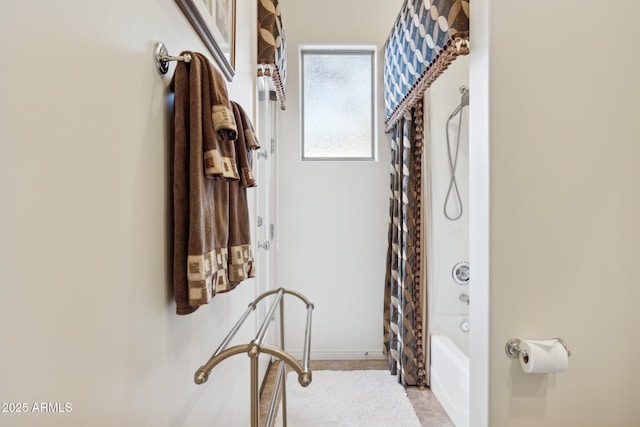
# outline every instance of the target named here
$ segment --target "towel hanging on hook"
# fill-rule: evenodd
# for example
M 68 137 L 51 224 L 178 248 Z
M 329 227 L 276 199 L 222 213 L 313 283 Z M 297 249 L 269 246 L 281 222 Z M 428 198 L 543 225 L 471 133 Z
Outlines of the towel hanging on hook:
M 192 313 L 199 307 L 209 303 L 216 294 L 231 291 L 244 280 L 255 276 L 252 251 L 250 222 L 246 188 L 257 184 L 251 175 L 251 151 L 259 146 L 247 113 L 229 99 L 224 77 L 202 53 L 184 51 L 182 56 L 191 55 L 190 63 L 177 62 L 170 88 L 173 92 L 174 137 L 171 142 L 172 157 L 173 247 L 173 283 L 176 313 L 182 315 Z

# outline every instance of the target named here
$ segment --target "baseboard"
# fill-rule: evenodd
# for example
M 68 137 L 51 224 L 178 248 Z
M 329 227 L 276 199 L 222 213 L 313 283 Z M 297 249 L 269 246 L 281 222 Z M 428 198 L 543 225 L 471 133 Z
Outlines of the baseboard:
M 311 360 L 383 360 L 387 358 L 381 351 L 369 350 L 359 350 L 337 351 L 314 351 L 312 348 L 311 355 Z M 304 352 L 295 350 L 287 352 L 297 360 L 301 360 Z

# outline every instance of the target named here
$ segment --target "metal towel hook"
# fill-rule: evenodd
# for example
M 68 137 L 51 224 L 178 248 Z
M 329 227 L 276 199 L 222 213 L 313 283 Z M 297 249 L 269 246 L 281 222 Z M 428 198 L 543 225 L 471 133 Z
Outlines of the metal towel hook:
M 187 63 L 191 61 L 191 55 L 187 54 L 179 56 L 170 56 L 166 47 L 164 43 L 160 42 L 154 42 L 154 56 L 158 69 L 161 74 L 167 74 L 169 66 L 168 63 L 170 61 L 182 61 Z

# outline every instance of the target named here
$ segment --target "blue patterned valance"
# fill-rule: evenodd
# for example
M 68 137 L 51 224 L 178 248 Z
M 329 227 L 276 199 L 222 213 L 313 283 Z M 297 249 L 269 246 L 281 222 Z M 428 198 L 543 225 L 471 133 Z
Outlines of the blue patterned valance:
M 384 80 L 385 92 L 386 128 L 389 132 L 398 120 L 423 96 L 424 92 L 458 55 L 468 54 L 469 50 L 469 0 L 405 0 L 385 46 Z
M 258 0 L 258 50 L 257 54 L 258 72 L 258 76 L 266 75 L 271 76 L 274 84 L 277 96 L 281 109 L 285 110 L 285 96 L 284 87 L 286 79 L 286 46 L 282 21 L 278 0 Z

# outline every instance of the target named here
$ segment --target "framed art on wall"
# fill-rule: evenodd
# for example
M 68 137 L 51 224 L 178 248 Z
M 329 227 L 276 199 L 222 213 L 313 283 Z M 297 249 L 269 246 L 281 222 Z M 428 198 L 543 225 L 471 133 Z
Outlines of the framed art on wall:
M 236 0 L 175 0 L 213 56 L 217 64 L 227 80 L 231 81 L 235 73 L 235 10 Z

